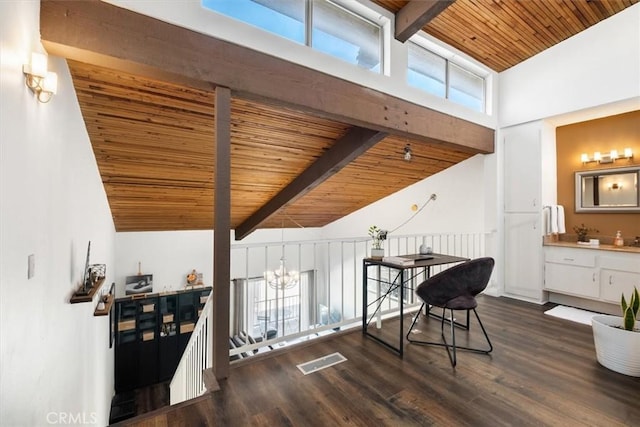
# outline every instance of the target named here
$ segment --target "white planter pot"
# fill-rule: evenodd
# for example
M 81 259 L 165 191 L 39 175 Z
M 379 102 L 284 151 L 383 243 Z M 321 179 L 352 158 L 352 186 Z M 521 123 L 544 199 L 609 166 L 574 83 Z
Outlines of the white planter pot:
M 616 327 L 622 325 L 622 317 L 606 315 L 596 315 L 592 317 L 592 327 L 597 357 L 598 362 L 605 367 L 619 373 L 635 377 L 640 377 L 640 331 L 629 331 Z
M 371 251 L 371 258 L 376 259 L 382 259 L 384 256 L 384 249 L 378 249 L 372 248 Z

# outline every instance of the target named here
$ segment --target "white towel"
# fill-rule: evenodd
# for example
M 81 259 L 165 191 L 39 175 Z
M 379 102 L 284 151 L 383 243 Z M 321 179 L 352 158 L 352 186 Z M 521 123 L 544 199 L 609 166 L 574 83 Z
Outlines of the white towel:
M 556 219 L 555 223 L 557 228 L 557 233 L 562 234 L 566 233 L 565 224 L 565 219 L 564 208 L 561 204 L 556 206 L 557 210 Z
M 551 205 L 550 208 L 550 218 L 549 223 L 550 227 L 550 231 L 552 234 L 555 233 L 557 234 L 559 232 L 558 227 L 558 210 L 557 205 Z
M 543 219 L 545 228 L 545 232 L 547 235 L 552 234 L 559 234 L 566 233 L 565 224 L 565 218 L 564 209 L 562 205 L 553 205 L 549 206 L 545 206 L 543 209 Z
M 542 211 L 543 215 L 543 224 L 545 228 L 545 234 L 548 235 L 552 233 L 551 226 L 551 220 L 550 216 L 551 212 L 551 207 L 549 206 L 545 206 Z

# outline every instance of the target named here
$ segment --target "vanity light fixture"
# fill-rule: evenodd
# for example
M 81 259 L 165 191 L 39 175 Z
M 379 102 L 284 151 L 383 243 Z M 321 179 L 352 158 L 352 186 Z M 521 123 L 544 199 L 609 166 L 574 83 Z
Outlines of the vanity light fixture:
M 615 182 L 613 183 L 612 183 L 608 186 L 609 190 L 617 190 L 622 189 L 622 184 L 618 183 L 619 182 Z
M 580 159 L 583 164 L 591 162 L 604 163 L 611 163 L 618 159 L 629 159 L 633 157 L 633 153 L 631 148 L 625 148 L 622 155 L 619 154 L 618 150 L 614 149 L 607 153 L 602 153 L 598 151 L 594 152 L 592 158 L 586 153 L 582 153 Z
M 34 92 L 39 102 L 46 103 L 50 101 L 52 97 L 57 91 L 57 74 L 54 72 L 47 71 L 47 58 L 44 54 L 33 52 L 31 56 L 31 63 L 23 65 L 23 72 L 25 76 L 26 85 Z

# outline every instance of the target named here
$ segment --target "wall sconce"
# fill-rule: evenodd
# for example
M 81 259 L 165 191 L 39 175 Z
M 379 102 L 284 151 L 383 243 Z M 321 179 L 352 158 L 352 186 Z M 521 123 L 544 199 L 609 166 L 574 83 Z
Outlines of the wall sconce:
M 26 77 L 26 84 L 35 94 L 39 102 L 45 103 L 50 101 L 52 97 L 57 91 L 57 73 L 47 71 L 47 57 L 43 54 L 34 52 L 31 56 L 31 64 L 23 64 L 23 72 Z
M 404 148 L 404 160 L 407 161 L 411 161 L 412 157 L 412 152 L 409 144 L 407 144 Z
M 580 159 L 583 164 L 591 162 L 604 163 L 611 163 L 618 159 L 623 158 L 629 159 L 633 157 L 633 153 L 631 148 L 625 148 L 621 157 L 617 149 L 612 150 L 608 153 L 604 154 L 598 151 L 594 152 L 593 157 L 589 157 L 588 153 L 582 153 Z

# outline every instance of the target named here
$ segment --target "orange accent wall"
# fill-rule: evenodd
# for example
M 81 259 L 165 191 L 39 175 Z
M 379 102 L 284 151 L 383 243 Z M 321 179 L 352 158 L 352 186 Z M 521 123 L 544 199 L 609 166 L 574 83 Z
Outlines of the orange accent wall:
M 591 233 L 589 237 L 600 238 L 602 243 L 610 243 L 617 230 L 621 231 L 626 244 L 636 236 L 640 236 L 640 213 L 575 213 L 575 172 L 636 165 L 640 165 L 640 110 L 560 127 L 556 129 L 557 177 L 557 192 L 558 204 L 565 206 L 565 218 L 567 233 L 574 234 L 572 227 L 583 223 L 588 227 L 597 229 L 600 233 Z M 615 162 L 601 165 L 594 162 L 583 164 L 580 159 L 581 153 L 588 153 L 591 157 L 596 150 L 606 154 L 616 148 L 621 155 L 624 148 L 632 148 L 634 156 L 632 159 L 620 159 Z

